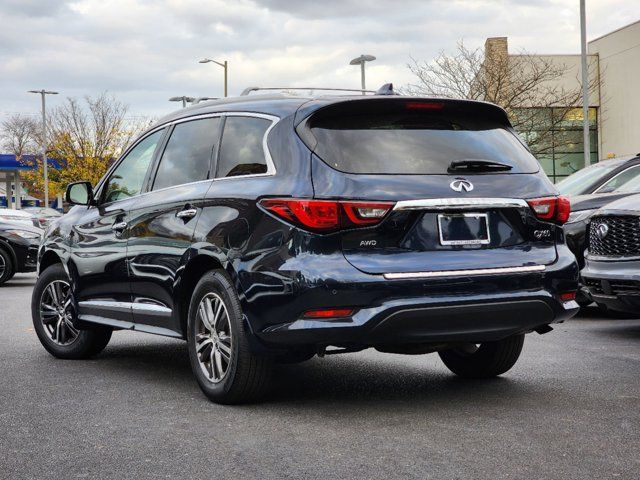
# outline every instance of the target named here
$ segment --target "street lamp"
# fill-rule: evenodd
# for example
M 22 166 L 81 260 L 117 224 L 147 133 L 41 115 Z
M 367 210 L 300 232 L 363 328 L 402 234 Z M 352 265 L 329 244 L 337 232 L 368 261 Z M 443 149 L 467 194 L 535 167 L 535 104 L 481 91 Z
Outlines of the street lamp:
M 168 100 L 174 102 L 180 102 L 181 100 L 183 108 L 185 108 L 188 101 L 190 103 L 195 101 L 195 97 L 183 96 L 175 96 L 177 97 L 172 97 Z
M 214 60 L 206 58 L 203 59 L 198 62 L 201 63 L 214 63 L 224 68 L 224 97 L 228 97 L 228 74 L 227 76 L 228 68 L 228 63 L 227 61 L 221 62 Z
M 366 89 L 365 78 L 365 63 L 376 60 L 376 57 L 372 55 L 366 55 L 364 54 L 360 56 L 351 60 L 349 65 L 360 65 L 361 69 L 361 86 L 362 90 L 367 90 Z M 363 91 L 362 93 L 364 96 L 365 92 Z
M 45 99 L 46 95 L 55 95 L 59 93 L 54 91 L 48 91 L 43 89 L 41 90 L 31 90 L 27 93 L 41 94 L 42 122 L 42 154 L 43 160 L 44 182 L 44 193 L 45 207 L 49 207 L 48 182 L 48 165 L 46 153 L 47 145 L 46 118 Z

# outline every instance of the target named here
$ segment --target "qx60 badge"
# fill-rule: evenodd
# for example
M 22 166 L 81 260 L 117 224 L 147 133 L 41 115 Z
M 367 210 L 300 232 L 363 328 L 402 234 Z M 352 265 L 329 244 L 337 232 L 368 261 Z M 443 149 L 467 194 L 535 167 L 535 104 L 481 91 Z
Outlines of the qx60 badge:
M 461 178 L 457 178 L 450 183 L 450 188 L 457 192 L 463 192 L 461 191 L 469 192 L 473 190 L 474 188 L 473 184 L 469 181 L 465 179 Z

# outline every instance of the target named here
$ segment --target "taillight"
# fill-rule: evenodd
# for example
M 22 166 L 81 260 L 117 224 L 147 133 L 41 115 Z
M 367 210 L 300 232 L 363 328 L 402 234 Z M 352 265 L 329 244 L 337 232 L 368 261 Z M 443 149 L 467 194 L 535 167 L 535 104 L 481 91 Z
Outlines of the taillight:
M 371 226 L 379 223 L 395 204 L 390 202 L 373 202 L 316 200 L 281 198 L 274 199 L 263 199 L 259 203 L 264 209 L 292 223 L 310 230 L 325 233 L 343 229 Z
M 548 197 L 526 200 L 535 213 L 537 218 L 541 220 L 552 221 L 561 224 L 565 223 L 568 219 L 571 211 L 569 199 L 563 196 L 556 197 Z
M 393 203 L 379 202 L 341 202 L 340 204 L 348 219 L 353 225 L 361 226 L 370 225 L 374 225 L 380 222 L 381 220 L 393 206 Z

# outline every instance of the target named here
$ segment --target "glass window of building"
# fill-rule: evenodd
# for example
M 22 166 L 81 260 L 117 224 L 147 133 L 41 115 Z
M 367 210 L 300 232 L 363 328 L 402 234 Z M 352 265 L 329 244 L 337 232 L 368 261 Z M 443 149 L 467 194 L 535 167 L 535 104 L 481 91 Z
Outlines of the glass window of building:
M 555 182 L 559 181 L 584 167 L 584 155 L 582 125 L 583 121 L 583 113 L 582 108 L 545 108 L 525 108 L 515 109 L 512 113 L 514 123 L 549 177 Z M 591 163 L 596 163 L 598 159 L 597 109 L 593 107 L 589 109 L 590 139 L 590 152 Z

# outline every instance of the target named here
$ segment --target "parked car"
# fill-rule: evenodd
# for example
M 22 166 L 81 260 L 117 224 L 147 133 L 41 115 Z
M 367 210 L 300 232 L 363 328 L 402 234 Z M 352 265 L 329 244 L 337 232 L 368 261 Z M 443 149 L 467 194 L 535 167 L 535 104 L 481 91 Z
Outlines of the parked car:
M 0 208 L 0 223 L 8 222 L 24 224 L 30 226 L 41 227 L 36 217 L 30 213 L 22 209 L 18 210 L 19 209 Z
M 575 255 L 581 268 L 584 266 L 584 251 L 586 248 L 586 229 L 591 217 L 602 207 L 614 201 L 634 194 L 635 192 L 618 191 L 613 193 L 582 195 L 575 197 L 569 197 L 571 204 L 572 211 L 567 222 L 564 227 L 567 238 L 567 243 L 569 247 Z
M 42 237 L 43 231 L 40 229 L 22 222 L 13 222 L 4 220 L 0 222 L 0 285 L 2 285 L 11 279 L 16 273 L 31 272 L 36 270 L 36 263 L 39 244 Z
M 611 310 L 636 314 L 640 315 L 640 194 L 616 201 L 597 211 L 590 220 L 588 230 L 588 245 L 585 268 L 582 272 L 583 280 L 592 299 L 599 305 Z
M 595 193 L 606 193 L 611 192 L 620 186 L 632 179 L 640 176 L 640 154 L 620 158 L 604 160 L 591 165 L 576 172 L 559 182 L 556 186 L 561 194 L 571 197 L 581 195 L 585 195 Z
M 616 186 L 614 191 L 607 193 L 593 193 L 574 197 L 570 197 L 572 211 L 567 222 L 564 226 L 565 233 L 567 238 L 567 244 L 576 257 L 581 270 L 585 264 L 584 257 L 587 241 L 586 236 L 587 226 L 592 216 L 602 207 L 619 199 L 633 195 L 640 192 L 640 175 L 632 177 L 628 177 L 625 183 Z M 592 303 L 586 291 L 582 287 L 577 297 L 577 301 L 582 307 Z M 614 177 L 610 182 L 615 182 L 618 177 Z M 606 182 L 602 187 L 609 187 Z
M 55 219 L 63 215 L 62 213 L 52 208 L 46 207 L 25 207 L 23 210 L 35 216 L 37 220 L 40 227 L 44 229 Z
M 165 117 L 137 140 L 95 188 L 84 182 L 69 185 L 65 199 L 75 207 L 51 225 L 39 253 L 39 276 L 32 299 L 33 322 L 40 341 L 53 356 L 81 359 L 100 352 L 108 343 L 113 329 L 128 329 L 186 339 L 193 372 L 203 392 L 215 402 L 234 403 L 257 398 L 266 390 L 273 361 L 303 361 L 313 356 L 358 351 L 372 346 L 383 352 L 414 354 L 438 352 L 447 367 L 459 376 L 481 378 L 500 375 L 512 367 L 520 355 L 526 332 L 543 333 L 577 313 L 578 266 L 561 233 L 571 208 L 512 129 L 504 109 L 482 102 L 361 94 L 315 98 L 259 95 L 199 104 Z

